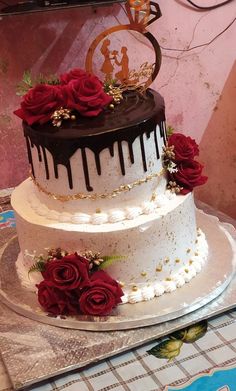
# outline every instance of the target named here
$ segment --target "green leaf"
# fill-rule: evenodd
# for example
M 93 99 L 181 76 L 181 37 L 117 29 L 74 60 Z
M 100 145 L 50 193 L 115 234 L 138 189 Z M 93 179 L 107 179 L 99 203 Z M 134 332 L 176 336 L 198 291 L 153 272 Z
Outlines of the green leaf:
M 31 266 L 28 272 L 29 275 L 32 272 L 43 272 L 45 269 L 45 260 L 41 258 L 39 258 L 35 263 L 35 264 Z
M 167 126 L 167 135 L 168 137 L 172 135 L 174 132 L 174 128 L 170 126 Z
M 38 78 L 36 79 L 35 84 L 45 84 L 56 85 L 60 84 L 60 82 L 57 76 L 54 74 L 46 76 L 42 74 L 39 74 Z
M 192 343 L 196 341 L 204 336 L 207 330 L 208 324 L 206 320 L 204 320 L 194 325 L 190 326 L 185 329 L 180 330 L 172 334 L 170 337 L 171 338 L 179 340 L 181 340 L 185 343 Z
M 22 96 L 26 94 L 29 90 L 31 88 L 38 84 L 45 84 L 56 85 L 60 84 L 60 82 L 57 76 L 53 74 L 54 75 L 44 76 L 43 74 L 39 74 L 39 76 L 35 79 L 32 78 L 31 71 L 27 70 L 26 70 L 23 75 L 22 81 L 18 83 L 16 89 L 16 93 L 18 96 Z
M 29 70 L 28 70 L 24 71 L 24 72 L 22 81 L 27 85 L 31 87 L 32 87 L 32 82 L 31 71 Z
M 23 75 L 22 81 L 17 84 L 16 89 L 16 95 L 21 96 L 25 95 L 29 90 L 31 87 L 32 89 L 33 84 L 31 76 L 31 71 L 27 70 L 26 70 Z
M 119 261 L 120 261 L 126 258 L 125 256 L 114 255 L 112 256 L 102 256 L 103 262 L 100 264 L 99 269 L 105 269 L 113 264 L 114 262 Z
M 159 358 L 171 360 L 177 356 L 179 355 L 181 347 L 182 347 L 183 343 L 181 340 L 167 340 L 162 342 L 161 342 L 150 350 L 147 353 L 156 357 Z
M 116 80 L 114 79 L 110 79 L 109 81 L 105 81 L 103 85 L 104 86 L 104 90 L 105 92 L 109 92 L 110 85 L 111 86 L 115 86 L 116 84 Z

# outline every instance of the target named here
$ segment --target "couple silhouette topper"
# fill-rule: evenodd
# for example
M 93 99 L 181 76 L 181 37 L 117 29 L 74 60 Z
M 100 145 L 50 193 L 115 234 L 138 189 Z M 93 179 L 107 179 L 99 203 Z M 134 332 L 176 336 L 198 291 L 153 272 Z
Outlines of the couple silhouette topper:
M 111 51 L 109 47 L 110 45 L 110 39 L 105 39 L 102 44 L 100 51 L 104 58 L 103 63 L 101 67 L 101 71 L 105 76 L 105 82 L 109 82 L 114 79 L 118 80 L 122 83 L 128 82 L 129 74 L 129 59 L 127 53 L 127 46 L 122 46 L 120 55 L 116 49 Z M 120 68 L 114 75 L 114 72 L 118 66 Z M 121 57 L 120 62 L 118 57 Z

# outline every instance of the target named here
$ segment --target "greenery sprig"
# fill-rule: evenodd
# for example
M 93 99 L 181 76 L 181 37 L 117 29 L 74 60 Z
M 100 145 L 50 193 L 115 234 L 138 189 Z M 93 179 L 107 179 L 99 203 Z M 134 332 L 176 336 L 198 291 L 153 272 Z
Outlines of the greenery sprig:
M 167 137 L 170 137 L 174 132 L 175 131 L 173 127 L 169 125 L 168 127 L 167 125 Z
M 102 257 L 103 261 L 100 265 L 99 268 L 99 269 L 103 270 L 107 268 L 112 265 L 115 261 L 120 261 L 126 258 L 125 256 L 114 255 L 112 256 L 104 256 Z
M 18 96 L 22 96 L 26 94 L 26 93 L 37 84 L 43 84 L 56 85 L 60 84 L 60 82 L 57 76 L 53 74 L 46 76 L 42 74 L 39 74 L 37 78 L 33 78 L 30 70 L 26 70 L 23 75 L 22 81 L 20 81 L 17 85 L 16 89 L 16 93 Z
M 107 256 L 100 256 L 100 253 L 92 253 L 91 251 L 87 251 L 86 253 L 81 256 L 83 256 L 89 261 L 90 265 L 90 270 L 99 270 L 97 269 L 103 270 L 107 268 L 112 265 L 115 261 L 122 261 L 120 260 L 127 258 L 124 256 L 115 255 Z M 52 249 L 48 250 L 48 255 L 44 258 L 43 256 L 39 256 L 34 258 L 35 262 L 30 268 L 28 272 L 29 274 L 33 272 L 41 272 L 45 271 L 45 267 L 46 263 L 51 261 L 52 260 L 59 260 L 61 259 L 68 254 L 67 252 L 59 248 L 57 249 Z
M 33 272 L 43 272 L 45 270 L 45 266 L 46 262 L 44 258 L 40 256 L 41 257 L 35 258 L 36 260 L 36 262 L 31 266 L 28 272 L 28 274 L 32 273 Z

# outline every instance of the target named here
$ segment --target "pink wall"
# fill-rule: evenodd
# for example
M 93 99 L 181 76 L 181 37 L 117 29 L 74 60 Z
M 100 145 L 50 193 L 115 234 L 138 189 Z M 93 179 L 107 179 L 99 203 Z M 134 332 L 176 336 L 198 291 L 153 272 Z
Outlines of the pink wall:
M 83 67 L 86 50 L 96 35 L 109 26 L 126 22 L 126 17 L 120 5 L 94 9 L 90 8 L 65 10 L 8 17 L 0 19 L 0 37 L 1 41 L 0 54 L 0 135 L 1 139 L 0 152 L 1 169 L 0 188 L 15 186 L 28 175 L 28 168 L 26 154 L 20 121 L 11 113 L 19 104 L 20 99 L 15 94 L 16 86 L 25 70 L 31 69 L 33 74 L 44 73 L 60 73 L 76 66 Z M 207 174 L 212 178 L 199 195 L 214 205 L 213 189 L 220 181 L 213 168 L 215 161 L 219 161 L 220 130 L 230 117 L 229 124 L 228 142 L 224 144 L 225 151 L 221 150 L 221 155 L 231 156 L 231 136 L 235 141 L 233 107 L 227 106 L 218 111 L 219 118 L 214 123 L 215 131 L 208 131 L 217 102 L 224 97 L 225 91 L 224 87 L 232 69 L 235 59 L 236 22 L 226 32 L 209 45 L 189 51 L 174 51 L 162 50 L 163 61 L 160 73 L 153 85 L 165 98 L 167 111 L 167 122 L 177 130 L 195 137 L 199 143 L 202 139 L 204 151 L 202 158 L 207 157 L 207 148 L 204 140 L 209 137 L 207 144 L 211 143 L 212 165 L 207 161 Z M 232 21 L 235 16 L 235 6 L 234 2 L 213 11 L 203 12 L 194 11 L 187 6 L 185 1 L 179 0 L 171 1 L 159 0 L 163 16 L 149 28 L 163 47 L 186 49 L 210 41 Z M 150 57 L 150 49 L 147 44 L 138 42 L 137 36 L 128 33 L 127 41 L 138 56 Z M 232 195 L 235 191 L 235 184 L 225 189 L 223 202 L 216 205 L 220 208 L 222 203 L 231 205 Z M 222 164 L 222 169 L 226 176 L 233 163 L 229 157 Z M 123 36 L 117 35 L 117 44 L 122 45 Z M 227 209 L 228 214 L 233 214 L 233 205 Z M 235 77 L 230 79 L 235 87 Z M 199 4 L 205 4 L 205 0 L 199 0 Z
M 212 205 L 216 208 L 236 219 L 236 112 L 235 108 L 236 98 L 236 61 L 230 73 L 221 95 L 217 102 L 200 144 L 200 148 L 201 152 L 200 157 L 205 165 L 205 170 L 210 173 L 207 186 L 199 187 L 196 191 L 196 195 L 202 200 Z

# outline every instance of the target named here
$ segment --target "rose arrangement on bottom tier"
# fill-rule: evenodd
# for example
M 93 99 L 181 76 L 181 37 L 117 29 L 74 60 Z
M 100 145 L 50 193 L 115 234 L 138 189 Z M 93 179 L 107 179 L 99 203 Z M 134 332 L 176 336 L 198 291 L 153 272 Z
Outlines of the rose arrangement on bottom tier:
M 81 314 L 97 316 L 104 316 L 109 315 L 114 308 L 122 301 L 123 292 L 118 282 L 110 277 L 103 269 L 106 264 L 111 262 L 116 259 L 121 258 L 117 256 L 111 257 L 106 256 L 101 259 L 99 253 L 93 254 L 90 250 L 81 255 L 76 252 L 70 254 L 60 249 L 55 250 L 49 250 L 46 259 L 42 256 L 38 257 L 36 263 L 30 268 L 29 273 L 37 271 L 42 273 L 43 280 L 35 286 L 38 288 L 38 300 L 43 309 L 51 315 L 76 315 Z

